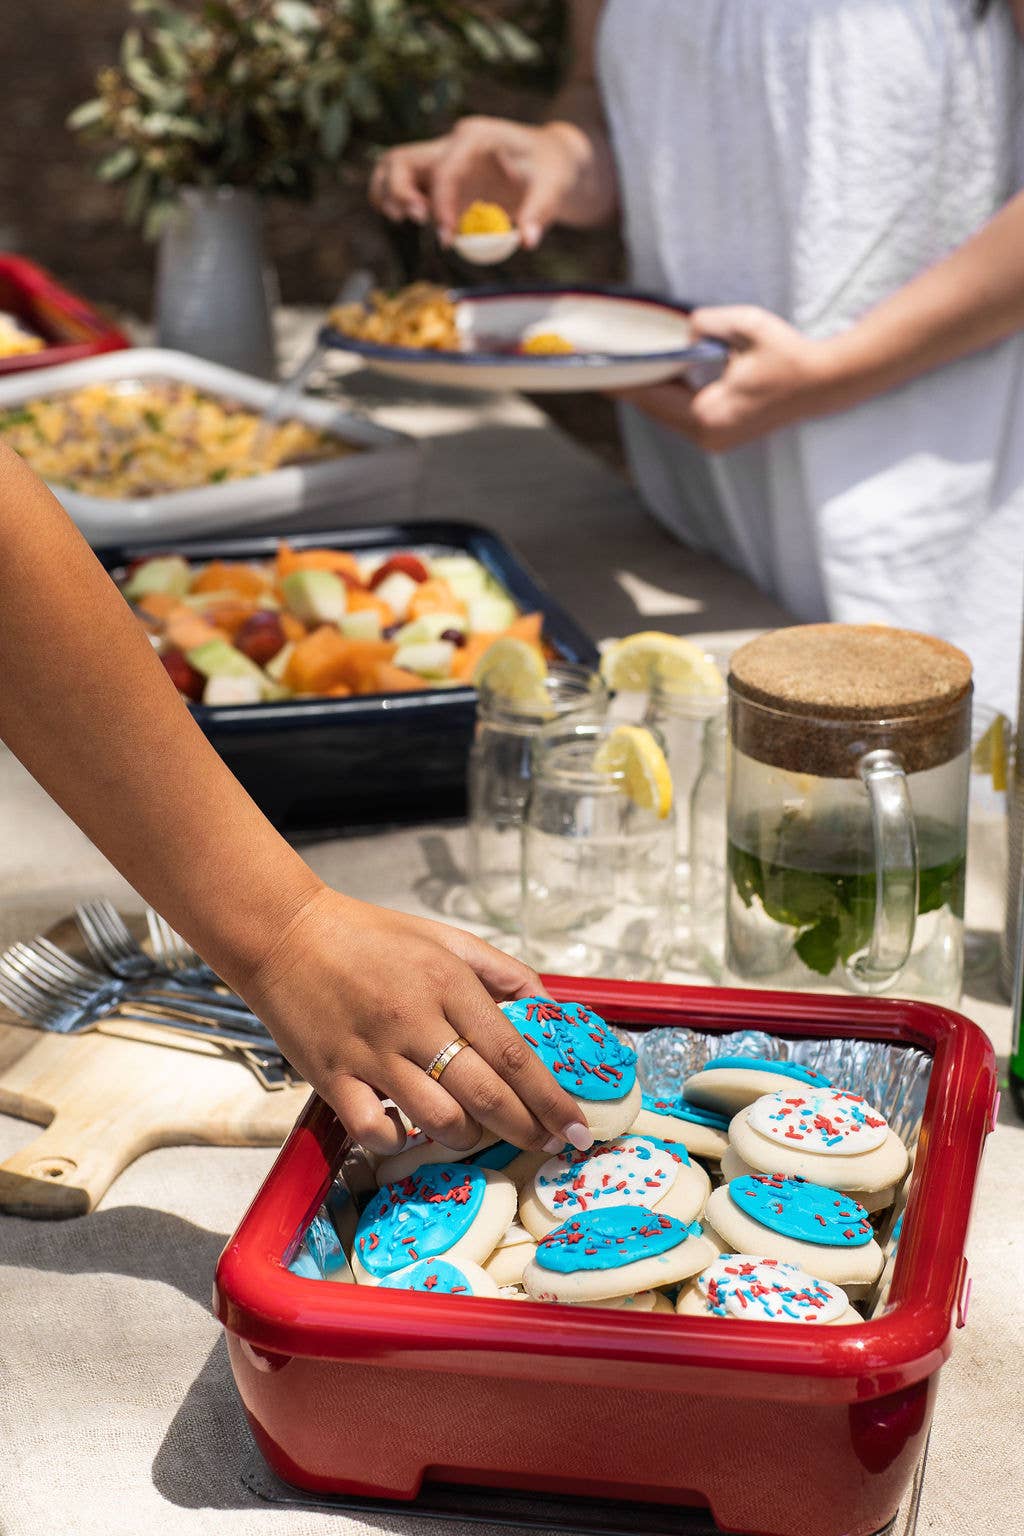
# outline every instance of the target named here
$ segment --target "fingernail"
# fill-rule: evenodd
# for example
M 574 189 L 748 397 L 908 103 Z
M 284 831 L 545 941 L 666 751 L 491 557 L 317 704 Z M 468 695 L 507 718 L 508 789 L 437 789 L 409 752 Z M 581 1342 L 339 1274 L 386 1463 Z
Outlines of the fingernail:
M 578 1122 L 574 1122 L 566 1126 L 564 1132 L 564 1140 L 580 1151 L 587 1151 L 594 1145 L 594 1136 L 590 1128 L 586 1125 Z
M 538 223 L 531 221 L 527 221 L 522 227 L 521 231 L 523 242 L 527 249 L 533 249 L 539 244 L 541 236 L 541 229 Z
M 551 1154 L 555 1154 L 562 1151 L 564 1144 L 563 1138 L 552 1136 L 543 1145 L 543 1150 Z

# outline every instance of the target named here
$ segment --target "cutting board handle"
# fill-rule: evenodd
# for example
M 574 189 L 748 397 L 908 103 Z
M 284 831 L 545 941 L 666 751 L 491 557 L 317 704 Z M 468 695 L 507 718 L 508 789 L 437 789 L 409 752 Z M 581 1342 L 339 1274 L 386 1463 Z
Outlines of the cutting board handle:
M 24 1217 L 46 1219 L 79 1216 L 90 1212 L 118 1174 L 139 1154 L 140 1147 L 112 1136 L 97 1140 L 95 1124 L 77 1123 L 72 1114 L 58 1114 L 46 1129 L 0 1165 L 0 1211 Z

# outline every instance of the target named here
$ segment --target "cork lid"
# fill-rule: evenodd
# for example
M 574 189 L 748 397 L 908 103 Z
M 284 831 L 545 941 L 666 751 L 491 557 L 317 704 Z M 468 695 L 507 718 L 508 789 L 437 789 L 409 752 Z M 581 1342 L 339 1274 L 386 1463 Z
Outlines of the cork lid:
M 813 624 L 780 629 L 748 643 L 733 653 L 729 678 L 733 738 L 741 752 L 798 772 L 846 776 L 856 773 L 856 760 L 862 751 L 884 746 L 902 755 L 908 772 L 939 765 L 963 750 L 969 735 L 971 663 L 966 654 L 946 642 L 917 632 L 878 625 Z M 773 713 L 769 715 L 744 707 L 743 700 Z

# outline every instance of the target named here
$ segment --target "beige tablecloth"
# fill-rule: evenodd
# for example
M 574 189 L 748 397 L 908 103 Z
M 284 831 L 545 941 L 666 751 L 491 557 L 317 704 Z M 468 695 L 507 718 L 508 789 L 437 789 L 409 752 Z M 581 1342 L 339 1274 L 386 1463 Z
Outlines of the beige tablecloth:
M 243 1489 L 239 1474 L 254 1458 L 208 1297 L 215 1259 L 273 1158 L 267 1151 L 189 1148 L 153 1151 L 124 1173 L 93 1216 L 60 1225 L 0 1219 L 0 1536 L 317 1536 L 332 1531 L 412 1534 L 411 1521 L 274 1509 Z M 385 418 L 432 438 L 421 512 L 478 519 L 505 532 L 594 634 L 650 627 L 711 631 L 773 624 L 779 612 L 732 574 L 679 548 L 647 521 L 627 487 L 557 434 L 524 402 L 403 399 L 360 376 L 363 398 L 383 405 Z M 1024 1132 L 1005 1103 L 1001 1126 L 991 1142 L 970 1245 L 975 1287 L 970 1320 L 943 1375 L 920 1527 L 931 1536 L 1008 1536 L 1020 1530 L 1024 1360 Z M 0 944 L 39 931 L 89 894 L 108 894 L 130 911 L 139 900 L 7 754 L 0 754 Z M 428 826 L 312 846 L 309 860 L 329 881 L 357 896 L 420 913 L 465 918 L 463 839 L 460 828 Z M 999 823 L 979 822 L 973 827 L 968 919 L 981 930 L 998 926 L 1003 854 Z M 971 987 L 963 1008 L 989 1031 L 1002 1057 L 1008 1049 L 1008 1011 L 995 997 L 991 973 Z M 33 1128 L 0 1116 L 0 1158 L 28 1140 Z

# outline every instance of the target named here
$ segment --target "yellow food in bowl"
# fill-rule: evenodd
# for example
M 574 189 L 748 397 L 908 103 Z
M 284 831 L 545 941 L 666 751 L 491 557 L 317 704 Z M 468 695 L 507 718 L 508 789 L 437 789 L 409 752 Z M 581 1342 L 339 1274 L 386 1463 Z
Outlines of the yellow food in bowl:
M 519 349 L 521 353 L 532 355 L 562 355 L 575 353 L 575 348 L 566 339 L 554 332 L 542 332 L 523 340 Z
M 462 235 L 472 235 L 506 233 L 512 230 L 512 223 L 506 211 L 498 204 L 478 200 L 473 202 L 463 211 L 458 224 L 458 233 Z
M 43 479 L 61 487 L 104 499 L 144 497 L 264 474 L 292 462 L 340 457 L 356 449 L 295 419 L 265 427 L 261 416 L 234 403 L 203 394 L 193 386 L 169 382 L 130 382 L 110 384 L 96 383 L 61 396 L 42 397 L 0 414 L 0 435 Z

